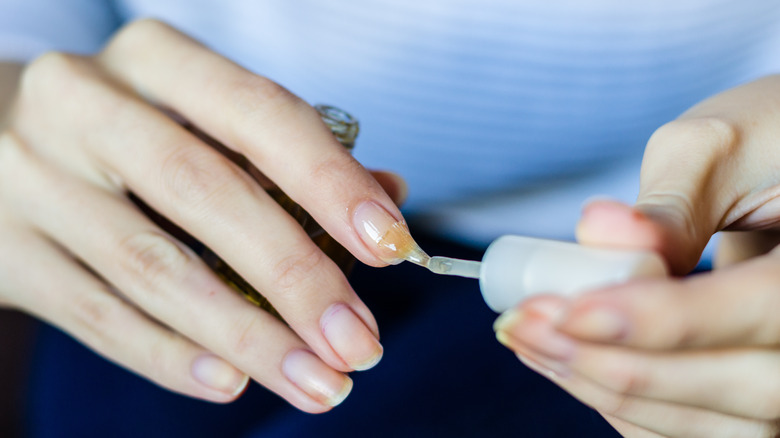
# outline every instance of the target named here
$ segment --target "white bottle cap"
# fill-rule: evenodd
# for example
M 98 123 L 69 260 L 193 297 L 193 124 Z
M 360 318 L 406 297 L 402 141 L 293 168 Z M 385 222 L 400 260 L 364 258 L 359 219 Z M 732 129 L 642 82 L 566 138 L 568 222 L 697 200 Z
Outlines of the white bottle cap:
M 569 296 L 580 292 L 626 281 L 633 278 L 666 276 L 667 272 L 664 261 L 657 254 L 646 251 L 607 249 L 579 245 L 575 243 L 518 236 L 503 236 L 493 242 L 483 257 L 480 272 L 480 286 L 484 300 L 492 310 L 500 313 L 516 305 L 529 296 L 544 293 L 551 293 Z

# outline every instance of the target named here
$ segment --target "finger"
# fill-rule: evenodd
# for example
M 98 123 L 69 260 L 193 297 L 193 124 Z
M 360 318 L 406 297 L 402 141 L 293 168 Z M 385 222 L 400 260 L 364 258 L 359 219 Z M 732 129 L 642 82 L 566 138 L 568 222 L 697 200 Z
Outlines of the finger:
M 616 201 L 596 200 L 586 205 L 576 229 L 577 240 L 581 243 L 587 245 L 650 250 L 662 255 L 673 274 L 683 274 L 689 272 L 695 265 L 710 235 L 698 229 L 701 225 L 696 224 L 685 203 L 676 197 L 671 197 L 662 205 L 653 205 L 641 204 L 631 207 Z
M 572 358 L 564 366 L 576 373 L 616 393 L 704 409 L 736 416 L 770 421 L 778 416 L 780 407 L 780 353 L 769 350 L 754 350 L 740 349 L 670 353 L 648 353 L 629 349 L 581 343 Z
M 396 205 L 401 206 L 406 200 L 408 196 L 408 186 L 405 180 L 399 175 L 393 172 L 380 170 L 372 170 L 371 173 L 374 178 L 382 187 L 388 195 L 393 200 Z
M 663 280 L 633 283 L 583 295 L 562 307 L 556 323 L 561 331 L 579 339 L 655 349 L 676 349 L 698 347 L 777 345 L 780 340 L 780 322 L 775 316 L 780 305 L 780 295 L 776 293 L 780 260 L 774 253 L 735 266 L 681 280 Z
M 127 298 L 155 318 L 219 355 L 298 407 L 311 412 L 321 412 L 337 404 L 346 397 L 351 387 L 350 379 L 334 370 L 314 355 L 306 352 L 307 346 L 281 321 L 254 306 L 227 287 L 188 249 L 160 230 L 126 200 L 82 182 L 64 177 L 28 155 L 18 159 L 15 167 L 22 169 L 31 181 L 17 192 L 10 205 L 44 232 L 53 237 L 125 294 Z
M 769 252 L 780 243 L 780 233 L 773 230 L 765 230 L 763 231 L 748 231 L 742 232 L 734 231 L 721 233 L 720 239 L 713 263 L 716 269 L 735 264 Z
M 11 232 L 3 225 L 0 232 L 4 247 L 0 252 L 0 292 L 9 304 L 49 322 L 65 331 L 110 360 L 123 366 L 163 387 L 186 395 L 216 402 L 232 401 L 245 388 L 247 381 L 245 374 L 212 353 L 152 321 L 110 292 L 107 286 L 96 279 L 50 243 L 31 231 L 16 228 Z M 45 271 L 46 275 L 31 275 L 30 267 Z
M 549 315 L 528 311 L 509 322 L 499 322 L 498 339 L 511 347 L 520 346 L 544 355 L 547 367 L 560 375 L 576 374 L 618 394 L 705 409 L 741 417 L 773 420 L 780 412 L 780 353 L 773 350 L 755 349 L 702 350 L 674 352 L 653 352 L 576 341 L 556 331 Z
M 780 112 L 777 105 L 780 76 L 770 76 L 709 98 L 689 110 L 678 119 L 659 128 L 649 140 L 643 160 L 640 181 L 640 193 L 634 208 L 619 210 L 613 206 L 594 206 L 592 212 L 585 211 L 577 236 L 585 243 L 636 247 L 655 250 L 665 257 L 674 273 L 686 273 L 693 267 L 711 235 L 722 229 L 751 230 L 776 226 L 780 205 L 777 195 L 777 171 L 773 165 L 780 157 L 771 139 L 778 135 L 776 120 Z
M 718 437 L 749 436 L 768 437 L 777 432 L 771 422 L 746 419 L 706 410 L 646 399 L 614 392 L 599 385 L 575 373 L 564 374 L 554 370 L 555 364 L 550 364 L 544 356 L 519 343 L 512 348 L 517 352 L 519 357 L 526 365 L 545 376 L 579 400 L 595 409 L 604 415 L 620 419 L 637 427 L 663 436 L 686 437 Z
M 307 211 L 337 240 L 365 263 L 380 266 L 395 258 L 380 252 L 370 235 L 363 231 L 365 217 L 354 217 L 361 206 L 371 206 L 375 217 L 370 220 L 374 225 L 401 221 L 402 217 L 396 206 L 370 174 L 335 140 L 314 109 L 272 81 L 248 72 L 165 25 L 150 19 L 131 24 L 114 39 L 100 56 L 101 64 L 119 78 L 154 102 L 173 109 L 223 143 L 248 157 L 258 168 Z
M 656 433 L 640 427 L 628 422 L 613 416 L 601 413 L 600 413 L 607 421 L 611 425 L 619 432 L 621 436 L 628 438 L 662 438 L 662 436 Z
M 85 140 L 83 145 L 70 147 L 85 148 L 98 169 L 125 185 L 161 214 L 204 242 L 267 298 L 304 341 L 330 365 L 342 370 L 370 368 L 380 359 L 383 347 L 378 343 L 376 322 L 370 312 L 351 288 L 340 269 L 311 240 L 296 221 L 291 217 L 241 169 L 161 113 L 117 88 L 94 71 L 79 64 L 75 67 L 61 66 L 72 93 L 81 100 L 95 103 L 95 108 L 77 113 L 70 129 L 67 123 L 60 127 L 59 135 Z M 126 242 L 113 240 L 121 248 L 127 248 Z M 165 248 L 175 250 L 166 242 L 158 242 Z M 92 134 L 84 137 L 82 130 Z M 82 149 L 73 153 L 84 155 Z

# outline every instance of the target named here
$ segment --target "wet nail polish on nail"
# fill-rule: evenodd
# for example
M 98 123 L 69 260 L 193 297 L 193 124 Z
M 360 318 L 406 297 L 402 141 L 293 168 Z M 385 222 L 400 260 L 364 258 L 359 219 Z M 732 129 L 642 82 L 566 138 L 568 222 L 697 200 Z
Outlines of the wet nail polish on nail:
M 391 264 L 396 264 L 406 260 L 419 264 L 425 264 L 429 258 L 422 250 L 413 239 L 405 222 L 397 219 L 384 208 L 373 201 L 365 201 L 356 207 L 353 217 L 353 225 L 360 237 L 369 249 L 384 262 Z

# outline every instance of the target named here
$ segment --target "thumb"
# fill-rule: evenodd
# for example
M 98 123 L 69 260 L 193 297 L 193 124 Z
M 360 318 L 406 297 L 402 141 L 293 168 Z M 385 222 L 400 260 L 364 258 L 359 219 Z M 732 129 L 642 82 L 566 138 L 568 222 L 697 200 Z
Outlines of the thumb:
M 597 200 L 589 203 L 585 206 L 576 231 L 577 240 L 581 243 L 588 245 L 635 249 L 644 249 L 659 253 L 664 258 L 672 274 L 683 274 L 689 272 L 696 264 L 708 240 L 696 236 L 700 235 L 692 225 L 690 215 L 672 203 L 664 204 L 638 204 L 633 207 L 617 201 L 605 200 Z
M 640 193 L 633 207 L 615 201 L 599 200 L 586 204 L 577 228 L 577 238 L 581 243 L 602 246 L 645 249 L 657 252 L 665 259 L 672 274 L 684 274 L 694 268 L 711 236 L 717 231 L 729 200 L 721 182 L 725 176 L 718 170 L 735 139 L 729 125 L 714 119 L 697 118 L 677 120 L 662 127 L 653 135 L 648 143 L 643 160 L 640 181 Z

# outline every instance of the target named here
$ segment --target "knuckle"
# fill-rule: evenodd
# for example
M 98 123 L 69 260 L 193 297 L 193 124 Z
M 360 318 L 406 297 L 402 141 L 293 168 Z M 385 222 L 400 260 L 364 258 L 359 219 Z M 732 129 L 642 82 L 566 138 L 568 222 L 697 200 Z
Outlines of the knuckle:
M 117 298 L 107 292 L 99 294 L 87 294 L 73 300 L 69 307 L 76 325 L 84 329 L 77 332 L 86 333 L 89 338 L 87 342 L 99 351 L 110 341 L 108 328 L 117 318 L 115 317 L 118 309 L 116 303 Z
M 231 344 L 231 351 L 237 356 L 243 356 L 260 345 L 262 345 L 262 337 L 263 329 L 261 323 L 261 319 L 256 317 L 246 318 L 239 321 L 233 328 L 232 333 L 236 333 Z
M 66 91 L 73 80 L 83 77 L 85 73 L 85 58 L 65 53 L 52 51 L 41 55 L 27 65 L 20 78 L 20 95 L 24 98 L 34 96 L 39 90 L 52 91 Z
M 740 134 L 738 127 L 732 122 L 723 118 L 715 117 L 697 117 L 690 118 L 678 119 L 667 123 L 654 132 L 648 143 L 648 149 L 654 150 L 659 149 L 676 148 L 689 150 L 691 154 L 701 154 L 701 147 L 709 150 L 708 157 L 719 158 L 731 155 L 739 144 Z
M 346 187 L 352 186 L 356 183 L 355 179 L 360 177 L 366 171 L 358 161 L 348 154 L 339 151 L 333 156 L 324 158 L 319 161 L 312 164 L 309 173 L 311 179 L 311 183 L 316 187 L 331 187 L 335 183 L 342 184 Z
M 164 160 L 161 171 L 162 175 L 163 193 L 167 194 L 174 203 L 182 202 L 191 207 L 201 207 L 206 208 L 216 200 L 229 198 L 232 193 L 252 190 L 246 176 L 236 167 L 230 164 L 225 158 L 212 153 L 206 153 L 198 148 L 186 147 L 179 147 L 170 154 L 168 158 Z
M 284 87 L 270 79 L 262 76 L 251 74 L 242 74 L 240 78 L 228 86 L 228 101 L 230 106 L 239 116 L 252 116 L 259 115 L 263 118 L 267 118 L 275 113 L 287 111 L 290 104 L 298 101 L 297 97 Z
M 123 27 L 118 31 L 103 52 L 122 51 L 128 48 L 143 47 L 146 41 L 150 41 L 175 31 L 173 28 L 161 20 L 153 18 L 143 18 L 133 21 Z
M 306 283 L 318 266 L 324 261 L 325 257 L 324 253 L 316 246 L 310 242 L 305 242 L 301 247 L 299 251 L 294 251 L 277 262 L 272 270 L 272 284 L 275 293 L 285 296 L 296 295 L 289 293 L 295 290 L 297 286 Z
M 612 390 L 620 394 L 631 395 L 641 395 L 645 393 L 648 388 L 652 387 L 649 375 L 636 363 L 628 363 L 625 361 L 616 361 L 608 365 L 607 371 L 609 372 L 608 385 Z
M 366 187 L 365 176 L 367 172 L 357 160 L 342 151 L 335 152 L 319 159 L 310 165 L 307 173 L 307 192 L 298 196 L 304 196 L 308 199 L 315 199 L 319 202 L 331 200 L 335 202 L 342 202 L 333 195 L 336 194 L 354 193 L 354 187 Z
M 63 72 L 67 72 L 73 68 L 74 57 L 66 53 L 53 51 L 49 51 L 40 55 L 28 64 L 22 73 L 22 77 L 23 83 L 44 78 L 56 78 Z
M 601 401 L 600 406 L 596 406 L 597 410 L 612 416 L 619 418 L 630 418 L 635 406 L 635 399 L 630 396 L 619 394 L 609 394 L 605 399 Z
M 706 341 L 706 333 L 702 333 L 700 325 L 692 322 L 690 317 L 684 310 L 678 310 L 668 317 L 667 322 L 663 327 L 660 327 L 650 339 L 648 343 L 651 348 L 669 348 L 676 349 L 694 347 L 698 346 Z
M 185 276 L 192 262 L 192 257 L 173 241 L 171 237 L 159 231 L 145 231 L 125 238 L 119 242 L 119 259 L 123 261 L 125 271 L 131 275 L 131 284 L 140 286 L 146 292 L 160 291 L 164 285 L 177 281 Z

